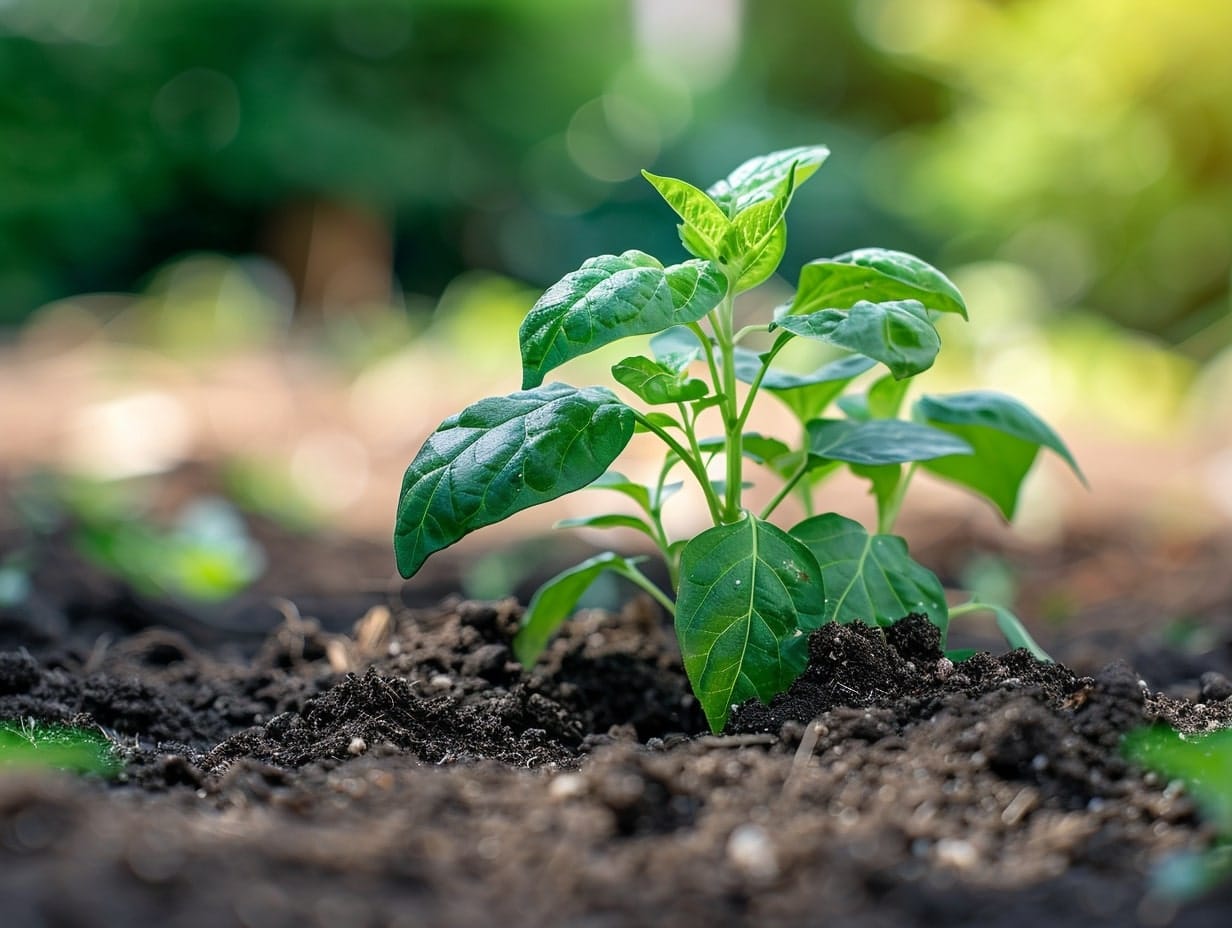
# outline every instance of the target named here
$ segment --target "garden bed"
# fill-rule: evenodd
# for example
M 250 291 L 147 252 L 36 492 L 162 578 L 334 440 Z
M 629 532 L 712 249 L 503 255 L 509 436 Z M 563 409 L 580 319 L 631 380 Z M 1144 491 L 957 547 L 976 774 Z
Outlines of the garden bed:
M 455 598 L 413 609 L 396 594 L 372 593 L 309 604 L 266 598 L 263 634 L 227 631 L 103 581 L 88 583 L 79 564 L 72 598 L 44 576 L 43 614 L 27 606 L 2 615 L 0 717 L 99 726 L 121 746 L 127 768 L 115 782 L 12 770 L 0 776 L 0 878 L 8 926 L 142 924 L 174 926 L 389 925 L 735 925 L 739 924 L 956 925 L 1226 924 L 1229 891 L 1181 907 L 1150 893 L 1148 874 L 1170 852 L 1204 847 L 1211 837 L 1182 790 L 1122 759 L 1121 735 L 1158 719 L 1192 732 L 1232 724 L 1232 686 L 1219 674 L 1145 682 L 1123 661 L 1086 675 L 1015 652 L 953 664 L 941 655 L 932 625 L 917 617 L 888 630 L 827 626 L 812 636 L 810 670 L 773 706 L 742 706 L 723 737 L 710 736 L 679 665 L 674 636 L 650 600 L 634 599 L 620 613 L 582 612 L 529 672 L 513 661 L 509 645 L 521 612 L 515 602 L 477 603 Z

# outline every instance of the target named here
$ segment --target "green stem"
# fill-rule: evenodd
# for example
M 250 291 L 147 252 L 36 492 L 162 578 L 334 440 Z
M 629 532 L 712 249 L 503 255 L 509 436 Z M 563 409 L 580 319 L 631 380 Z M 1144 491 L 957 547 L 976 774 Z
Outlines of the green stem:
M 917 463 L 912 463 L 901 477 L 895 491 L 883 506 L 879 505 L 878 520 L 878 534 L 891 534 L 904 501 L 907 489 L 917 469 Z
M 715 312 L 716 333 L 722 364 L 722 412 L 725 432 L 726 480 L 726 492 L 722 517 L 724 522 L 730 523 L 738 521 L 742 516 L 742 498 L 743 459 L 741 418 L 737 397 L 737 383 L 732 336 L 734 306 L 730 291 Z
M 745 338 L 746 336 L 755 332 L 766 332 L 770 329 L 768 324 L 755 324 L 746 326 L 739 330 L 733 335 L 732 340 L 733 344 L 737 344 Z
M 705 332 L 698 323 L 691 323 L 687 326 L 696 336 L 704 347 L 704 351 L 710 374 L 712 384 L 716 392 L 721 390 L 721 380 L 714 356 L 712 340 Z M 712 324 L 714 324 L 714 310 L 711 314 Z
M 748 394 L 738 420 L 738 429 L 742 432 L 752 410 L 755 398 L 763 380 L 776 356 L 792 337 L 789 333 L 775 342 L 766 354 L 764 361 L 753 381 L 749 386 Z
M 662 428 L 637 410 L 633 410 L 634 416 L 643 427 L 656 434 L 680 459 L 690 470 L 698 481 L 704 494 L 713 519 L 717 525 L 720 520 L 720 503 L 710 483 L 709 477 L 699 459 Z
M 804 460 L 763 510 L 760 517 L 763 521 L 767 520 L 774 511 L 791 492 L 807 472 L 809 468 L 809 463 L 807 455 Z
M 662 590 L 634 566 L 629 564 L 628 571 L 623 573 L 625 577 L 651 595 L 670 615 L 674 616 L 676 611 L 675 604 Z

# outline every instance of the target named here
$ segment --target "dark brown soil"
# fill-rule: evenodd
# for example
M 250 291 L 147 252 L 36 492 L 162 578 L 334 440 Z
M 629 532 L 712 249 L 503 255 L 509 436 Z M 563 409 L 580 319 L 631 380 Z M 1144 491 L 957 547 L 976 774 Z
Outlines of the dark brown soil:
M 953 664 L 941 654 L 933 625 L 915 616 L 888 630 L 827 626 L 811 637 L 809 670 L 773 705 L 744 704 L 722 737 L 709 736 L 679 665 L 671 630 L 648 601 L 634 600 L 619 615 L 584 611 L 529 672 L 513 661 L 509 645 L 521 612 L 515 603 L 450 600 L 422 609 L 374 592 L 323 603 L 324 624 L 301 601 L 263 600 L 264 633 L 214 626 L 101 581 L 76 565 L 73 596 L 44 577 L 27 603 L 0 614 L 0 719 L 59 721 L 100 728 L 117 743 L 127 766 L 115 783 L 43 773 L 0 772 L 0 888 L 3 926 L 465 926 L 768 925 L 935 926 L 1228 925 L 1232 890 L 1181 907 L 1150 894 L 1148 873 L 1169 852 L 1203 847 L 1212 838 L 1182 790 L 1126 763 L 1118 746 L 1124 732 L 1159 719 L 1194 732 L 1232 724 L 1232 687 L 1219 675 L 1144 683 L 1127 664 L 1114 662 L 1090 677 L 1016 652 Z

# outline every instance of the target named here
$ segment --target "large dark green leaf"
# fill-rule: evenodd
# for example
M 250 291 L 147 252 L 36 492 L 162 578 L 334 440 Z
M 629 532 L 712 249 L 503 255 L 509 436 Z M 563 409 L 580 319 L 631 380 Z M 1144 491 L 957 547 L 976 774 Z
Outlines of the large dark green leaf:
M 601 574 L 609 571 L 630 579 L 637 574 L 634 564 L 644 558 L 627 559 L 611 552 L 604 552 L 564 571 L 544 583 L 533 596 L 522 619 L 521 626 L 513 641 L 514 655 L 525 668 L 533 665 L 546 646 L 547 642 L 574 610 L 579 600 Z
M 940 348 L 940 339 L 923 305 L 914 300 L 873 303 L 858 302 L 848 310 L 827 309 L 805 315 L 784 315 L 771 325 L 771 329 L 781 328 L 798 336 L 819 340 L 856 352 L 885 364 L 897 380 L 920 373 L 931 367 Z
M 847 309 L 862 301 L 877 302 L 916 300 L 932 311 L 956 313 L 966 318 L 966 307 L 960 292 L 949 278 L 922 260 L 906 253 L 877 248 L 865 248 L 830 259 L 811 262 L 802 268 L 796 295 L 786 311 L 791 314 L 802 314 L 827 309 Z
M 780 195 L 789 183 L 794 169 L 794 182 L 797 187 L 814 173 L 828 157 L 829 149 L 824 146 L 803 146 L 775 152 L 750 159 L 739 166 L 725 178 L 710 186 L 707 192 L 728 217 L 734 217 L 751 206 L 765 200 L 771 200 Z
M 642 356 L 632 356 L 621 361 L 612 367 L 612 374 L 615 379 L 630 390 L 646 403 L 654 405 L 687 402 L 701 398 L 710 391 L 706 381 L 694 378 L 688 378 L 686 374 L 661 363 Z
M 584 487 L 601 476 L 629 442 L 634 430 L 634 412 L 602 387 L 579 388 L 555 383 L 506 396 L 483 399 L 442 423 L 417 454 L 404 475 L 396 523 L 394 543 L 399 571 L 408 578 L 415 573 L 430 554 L 449 546 L 473 530 L 500 521 L 517 512 Z
M 688 543 L 682 552 L 680 589 L 677 603 L 676 626 L 686 672 L 713 731 L 722 731 L 732 706 L 752 696 L 766 701 L 787 688 L 808 662 L 805 632 L 821 625 L 818 565 L 807 548 L 777 527 L 748 515 L 739 522 L 712 527 Z
M 844 623 L 861 622 L 872 625 L 888 625 L 911 613 L 925 613 L 944 633 L 949 621 L 943 586 L 933 573 L 911 559 L 905 541 L 895 535 L 870 535 L 859 523 L 833 513 L 829 513 L 808 519 L 793 528 L 791 534 L 805 544 L 814 555 L 821 569 L 824 588 L 824 620 Z
M 875 419 L 864 421 L 817 419 L 807 423 L 808 451 L 813 457 L 863 465 L 880 465 L 923 461 L 950 455 L 971 454 L 971 448 L 964 441 L 945 431 L 918 423 L 892 419 Z
M 1041 447 L 1049 448 L 1060 456 L 1082 481 L 1083 476 L 1067 447 L 1051 428 L 1023 404 L 1009 396 L 990 391 L 973 391 L 947 396 L 924 396 L 913 405 L 915 418 L 950 432 L 967 442 L 974 450 L 974 456 L 935 459 L 923 465 L 930 471 L 985 496 L 1009 519 L 1014 517 L 1022 484 Z
M 632 250 L 618 256 L 606 255 L 590 259 L 547 291 L 530 310 L 519 331 L 523 368 L 523 387 L 528 389 L 539 385 L 548 371 L 567 361 L 625 337 L 659 332 L 672 326 L 699 320 L 718 304 L 726 290 L 726 277 L 707 261 L 692 261 L 664 269 L 653 257 Z

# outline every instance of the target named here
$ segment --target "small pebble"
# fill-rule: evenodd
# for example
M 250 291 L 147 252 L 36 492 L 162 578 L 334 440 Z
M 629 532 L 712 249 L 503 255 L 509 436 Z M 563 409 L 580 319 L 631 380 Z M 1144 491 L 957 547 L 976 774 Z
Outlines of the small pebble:
M 358 756 L 366 752 L 368 746 L 366 742 L 362 737 L 357 736 L 352 738 L 348 746 L 348 752 L 354 756 Z
M 726 851 L 729 862 L 749 879 L 761 882 L 772 880 L 779 874 L 779 867 L 776 851 L 769 835 L 762 826 L 750 823 L 738 826 L 731 833 L 727 842 Z
M 1202 674 L 1200 678 L 1200 703 L 1220 702 L 1232 697 L 1232 682 L 1222 674 L 1215 671 L 1209 671 Z
M 554 778 L 549 784 L 548 793 L 551 798 L 559 800 L 574 798 L 583 795 L 586 791 L 586 783 L 580 775 L 572 773 L 564 773 Z
M 964 870 L 969 869 L 978 863 L 978 854 L 974 846 L 966 840 L 947 838 L 942 838 L 936 844 L 935 849 L 938 862 L 945 865 Z

